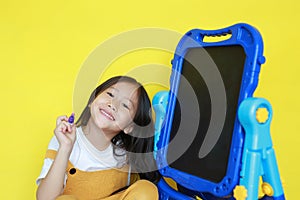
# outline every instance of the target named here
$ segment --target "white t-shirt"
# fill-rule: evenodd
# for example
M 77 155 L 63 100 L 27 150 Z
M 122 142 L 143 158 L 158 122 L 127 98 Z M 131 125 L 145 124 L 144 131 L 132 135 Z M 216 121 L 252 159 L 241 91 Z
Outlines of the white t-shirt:
M 83 132 L 81 127 L 76 128 L 76 129 L 76 140 L 74 144 L 73 149 L 70 155 L 69 161 L 74 165 L 74 167 L 83 171 L 94 171 L 107 169 L 112 168 L 120 168 L 126 164 L 126 156 L 117 156 L 117 157 L 113 155 L 113 147 L 111 143 L 104 151 L 100 151 L 93 146 L 85 136 Z M 45 178 L 53 162 L 53 160 L 49 158 L 45 158 L 43 166 L 41 172 L 36 181 L 37 184 L 39 184 L 41 179 Z M 59 147 L 59 143 L 56 137 L 53 136 L 48 146 L 48 149 L 55 150 L 57 151 Z M 67 177 L 65 176 L 65 182 Z

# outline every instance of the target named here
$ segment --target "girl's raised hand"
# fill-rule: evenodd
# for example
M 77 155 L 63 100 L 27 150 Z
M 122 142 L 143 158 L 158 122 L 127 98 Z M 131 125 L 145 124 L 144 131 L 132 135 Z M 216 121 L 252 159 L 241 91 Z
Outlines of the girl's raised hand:
M 69 118 L 66 116 L 59 116 L 56 121 L 56 127 L 54 131 L 55 135 L 59 142 L 60 146 L 60 148 L 63 148 L 67 150 L 72 150 L 76 137 L 76 128 L 74 124 L 68 122 Z M 74 117 L 73 114 L 72 116 Z

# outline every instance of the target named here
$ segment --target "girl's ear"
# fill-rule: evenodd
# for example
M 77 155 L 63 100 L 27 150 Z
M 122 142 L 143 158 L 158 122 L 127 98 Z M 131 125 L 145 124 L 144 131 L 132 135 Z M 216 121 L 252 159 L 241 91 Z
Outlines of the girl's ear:
M 132 132 L 134 127 L 134 123 L 132 123 L 128 125 L 123 131 L 125 134 L 128 134 Z

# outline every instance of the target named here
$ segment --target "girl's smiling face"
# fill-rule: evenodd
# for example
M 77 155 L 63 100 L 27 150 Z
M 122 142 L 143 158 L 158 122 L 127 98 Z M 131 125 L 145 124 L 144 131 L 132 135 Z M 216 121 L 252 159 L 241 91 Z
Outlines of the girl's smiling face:
M 138 85 L 133 83 L 125 82 L 118 82 L 105 90 L 96 97 L 96 98 L 90 105 L 91 118 L 97 127 L 101 129 L 105 132 L 116 134 L 122 130 L 126 133 L 132 132 L 133 126 L 133 120 L 137 110 L 138 100 Z

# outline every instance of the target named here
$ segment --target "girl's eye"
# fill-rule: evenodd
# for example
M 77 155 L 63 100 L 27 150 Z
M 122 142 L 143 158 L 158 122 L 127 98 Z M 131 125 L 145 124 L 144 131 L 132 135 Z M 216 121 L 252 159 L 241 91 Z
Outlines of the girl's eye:
M 107 92 L 107 93 L 110 97 L 114 97 L 112 93 L 111 92 Z
M 124 108 L 129 109 L 129 106 L 127 104 L 123 103 L 123 107 L 126 107 Z

